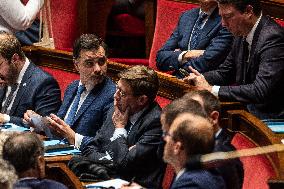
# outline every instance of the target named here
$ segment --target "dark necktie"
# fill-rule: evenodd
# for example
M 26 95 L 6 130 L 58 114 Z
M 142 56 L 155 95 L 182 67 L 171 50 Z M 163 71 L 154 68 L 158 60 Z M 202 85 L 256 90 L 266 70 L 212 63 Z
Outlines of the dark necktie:
M 242 56 L 243 60 L 242 59 L 243 63 L 243 84 L 246 83 L 246 79 L 248 67 L 249 50 L 248 45 L 249 47 L 248 41 L 247 43 L 246 38 L 244 38 L 242 42 L 243 42 L 243 58 Z
M 78 89 L 71 108 L 68 115 L 66 121 L 65 121 L 68 125 L 72 126 L 70 125 L 73 125 L 74 118 L 76 114 L 79 104 L 81 95 L 85 89 L 86 88 L 82 85 L 79 85 Z
M 189 47 L 190 50 L 195 49 L 196 49 L 196 46 L 197 48 L 200 33 L 203 22 L 206 18 L 209 15 L 205 14 L 207 13 L 201 12 L 196 22 L 192 31 L 191 40 L 189 45 L 190 49 Z
M 8 108 L 11 103 L 12 99 L 13 99 L 13 95 L 17 88 L 18 84 L 17 83 L 11 86 L 11 90 L 7 98 L 6 99 L 4 104 L 1 109 L 1 113 L 7 114 L 10 112 L 6 110 L 8 109 Z

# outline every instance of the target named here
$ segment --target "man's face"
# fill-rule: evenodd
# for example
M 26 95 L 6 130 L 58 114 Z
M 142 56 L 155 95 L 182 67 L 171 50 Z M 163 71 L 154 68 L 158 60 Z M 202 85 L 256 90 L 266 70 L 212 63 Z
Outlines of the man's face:
M 165 142 L 164 150 L 163 154 L 163 158 L 164 162 L 171 164 L 173 164 L 175 159 L 176 158 L 174 154 L 175 154 L 174 151 L 174 143 L 175 143 L 172 138 L 172 133 L 171 129 L 168 130 L 167 128 L 163 127 L 162 126 L 163 132 L 163 138 Z
M 228 29 L 234 36 L 247 36 L 251 28 L 250 27 L 249 20 L 249 16 L 246 12 L 242 13 L 236 9 L 233 5 L 229 4 L 219 4 L 219 13 L 222 18 L 222 25 Z
M 105 54 L 105 50 L 100 46 L 98 50 L 84 50 L 84 49 L 80 51 L 80 56 L 75 61 L 75 67 L 76 69 L 79 73 L 81 82 L 86 86 L 93 86 L 97 84 L 102 82 L 106 74 L 107 70 L 107 60 Z
M 114 99 L 116 102 L 118 108 L 121 112 L 125 112 L 128 107 L 129 107 L 130 112 L 129 110 L 130 115 L 131 115 L 139 111 L 140 111 L 138 105 L 138 98 L 137 96 L 133 96 L 133 91 L 129 84 L 124 80 L 122 79 L 120 79 L 117 84 L 117 88 L 115 93 L 114 95 Z
M 17 79 L 19 74 L 14 64 L 15 63 L 9 63 L 9 61 L 4 58 L 0 55 L 0 87 L 4 87 L 16 83 Z

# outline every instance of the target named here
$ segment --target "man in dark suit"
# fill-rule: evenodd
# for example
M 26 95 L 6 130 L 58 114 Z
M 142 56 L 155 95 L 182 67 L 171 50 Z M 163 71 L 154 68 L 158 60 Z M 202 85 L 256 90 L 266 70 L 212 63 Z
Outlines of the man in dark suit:
M 73 141 L 75 140 L 75 135 L 95 136 L 98 129 L 102 126 L 103 122 L 106 118 L 107 112 L 113 101 L 113 95 L 115 91 L 115 85 L 110 78 L 106 77 L 107 67 L 107 60 L 106 55 L 107 48 L 104 42 L 96 36 L 92 34 L 83 34 L 75 41 L 73 51 L 74 65 L 80 76 L 80 80 L 73 81 L 66 89 L 62 105 L 56 115 L 52 114 L 51 117 L 58 119 L 65 126 L 54 132 L 60 136 Z M 30 123 L 31 121 L 31 116 L 36 112 L 28 111 L 25 115 L 25 120 Z
M 159 84 L 158 77 L 155 71 L 144 66 L 134 66 L 120 73 L 116 92 L 114 96 L 114 107 L 109 110 L 106 120 L 101 128 L 98 132 L 95 137 L 90 137 L 82 136 L 81 141 L 75 143 L 76 147 L 80 149 L 83 156 L 97 162 L 102 160 L 109 160 L 113 162 L 115 171 L 122 179 L 131 180 L 134 176 L 136 182 L 150 188 L 159 188 L 163 170 L 161 168 L 163 164 L 161 158 L 159 158 L 156 152 L 159 144 L 162 132 L 161 131 L 160 117 L 161 109 L 159 105 L 154 100 L 158 90 Z M 60 121 L 55 119 L 50 121 L 55 128 L 60 129 Z M 69 141 L 70 143 L 75 142 Z
M 17 188 L 46 189 L 45 188 L 63 189 L 67 189 L 66 186 L 58 182 L 46 179 L 43 179 L 45 175 L 44 147 L 42 141 L 38 138 L 36 134 L 28 132 L 26 133 L 20 133 L 12 135 L 5 141 L 3 148 L 3 159 L 11 163 L 14 167 L 18 175 L 19 179 L 16 183 L 14 187 Z
M 223 101 L 239 101 L 246 104 L 249 111 L 261 119 L 284 118 L 284 103 L 283 99 L 284 91 L 284 29 L 271 19 L 262 15 L 260 2 L 256 0 L 243 1 L 231 0 L 219 0 L 219 11 L 222 18 L 222 24 L 230 30 L 236 37 L 231 51 L 224 63 L 216 70 L 205 73 L 202 75 L 192 68 L 193 73 L 184 80 L 189 81 L 201 89 L 205 89 L 210 91 L 217 96 Z
M 217 2 L 214 0 L 199 0 L 200 4 L 200 8 L 190 10 L 182 14 L 178 24 L 171 36 L 162 48 L 158 51 L 156 60 L 158 69 L 165 71 L 175 70 L 174 75 L 181 77 L 185 77 L 178 72 L 179 68 L 182 68 L 189 71 L 187 66 L 191 66 L 200 72 L 203 72 L 216 69 L 225 59 L 231 48 L 233 37 L 221 24 L 221 18 L 218 13 Z
M 16 37 L 3 31 L 0 34 L 0 59 L 1 63 L 0 68 L 0 103 L 1 105 L 0 122 L 2 124 L 9 122 L 19 125 L 23 125 L 22 120 L 25 112 L 29 109 L 36 111 L 45 116 L 57 112 L 61 104 L 60 91 L 58 84 L 54 78 L 37 67 L 26 58 Z
M 224 151 L 222 152 L 233 151 L 237 149 L 230 143 L 234 135 L 220 124 L 220 114 L 221 108 L 220 101 L 210 92 L 206 90 L 194 90 L 196 91 L 191 91 L 185 94 L 182 98 L 186 101 L 195 100 L 199 102 L 202 106 L 206 113 L 206 114 L 213 126 L 215 138 L 215 143 L 214 150 L 215 152 Z M 235 189 L 241 189 L 243 184 L 244 172 L 242 163 L 239 159 L 235 159 L 229 163 L 217 167 L 217 169 L 223 177 L 226 184 L 226 188 Z M 176 107 L 172 109 L 178 109 Z
M 214 170 L 209 170 L 197 169 L 189 167 L 186 167 L 187 160 L 195 155 L 199 155 L 206 154 L 212 152 L 214 145 L 214 134 L 212 124 L 208 120 L 208 119 L 192 113 L 183 113 L 178 115 L 169 128 L 163 127 L 163 133 L 164 139 L 166 143 L 164 149 L 164 153 L 163 157 L 164 161 L 172 165 L 176 173 L 176 177 L 171 185 L 171 189 L 186 188 L 199 188 L 218 189 L 225 188 L 225 184 L 223 178 Z

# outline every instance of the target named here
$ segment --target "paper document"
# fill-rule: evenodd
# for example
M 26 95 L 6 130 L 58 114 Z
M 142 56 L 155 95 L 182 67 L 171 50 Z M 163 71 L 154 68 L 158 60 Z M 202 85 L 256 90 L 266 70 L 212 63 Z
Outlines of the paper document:
M 92 189 L 102 187 L 114 187 L 116 189 L 122 188 L 120 187 L 124 184 L 128 184 L 130 182 L 120 179 L 113 179 L 111 180 L 105 181 L 92 184 L 90 184 L 86 185 L 86 188 L 88 189 Z

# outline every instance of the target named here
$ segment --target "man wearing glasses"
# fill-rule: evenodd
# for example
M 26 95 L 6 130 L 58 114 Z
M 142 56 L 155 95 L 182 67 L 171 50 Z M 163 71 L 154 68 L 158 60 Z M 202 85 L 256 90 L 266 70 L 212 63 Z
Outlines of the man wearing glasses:
M 75 41 L 73 51 L 74 64 L 75 68 L 80 74 L 80 80 L 76 80 L 69 85 L 65 92 L 63 102 L 57 114 L 57 116 L 51 113 L 50 117 L 60 122 L 63 126 L 59 129 L 55 129 L 54 133 L 69 140 L 74 141 L 76 133 L 77 134 L 89 136 L 94 136 L 105 120 L 107 112 L 113 101 L 113 95 L 115 91 L 115 85 L 106 75 L 107 67 L 106 50 L 106 46 L 103 41 L 92 34 L 83 34 Z M 31 116 L 36 113 L 28 110 L 25 115 L 25 120 L 29 123 L 31 123 Z

